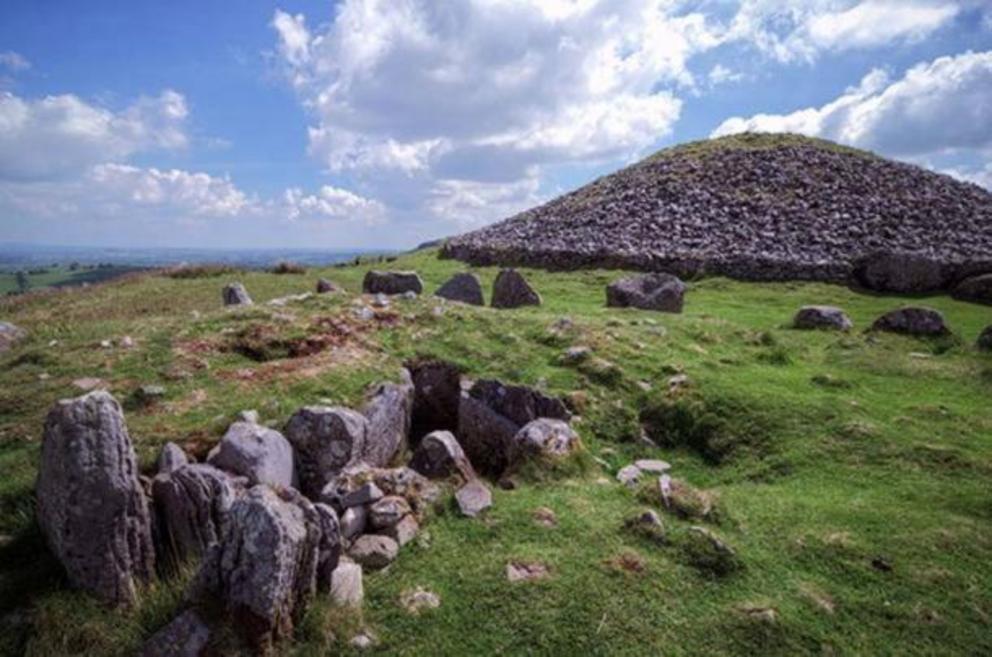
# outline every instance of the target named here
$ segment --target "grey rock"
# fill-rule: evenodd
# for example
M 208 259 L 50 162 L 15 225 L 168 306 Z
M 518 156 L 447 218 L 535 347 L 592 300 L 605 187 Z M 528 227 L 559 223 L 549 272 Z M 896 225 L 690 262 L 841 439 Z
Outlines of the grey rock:
M 295 455 L 301 492 L 313 499 L 319 496 L 332 476 L 354 461 L 360 459 L 365 449 L 367 430 L 367 422 L 364 416 L 353 410 L 341 407 L 312 406 L 299 409 L 287 423 L 284 430 L 287 439 L 292 445 Z
M 634 466 L 638 468 L 640 471 L 653 474 L 663 474 L 671 469 L 671 465 L 666 461 L 655 459 L 642 459 L 635 461 Z
M 866 288 L 873 291 L 903 293 L 919 293 L 937 291 L 946 287 L 948 280 L 941 263 L 928 257 L 909 253 L 876 253 L 867 256 L 855 266 L 855 278 Z
M 384 497 L 383 493 L 375 483 L 367 483 L 347 494 L 341 498 L 341 504 L 344 508 L 348 508 L 373 504 Z
M 672 313 L 682 313 L 686 285 L 678 277 L 664 273 L 650 274 L 626 277 L 611 283 L 606 290 L 607 307 L 628 307 Z
M 253 409 L 249 409 L 247 410 L 243 410 L 238 413 L 238 421 L 247 422 L 257 424 L 260 422 L 260 417 L 258 411 Z
M 589 347 L 583 346 L 574 346 L 569 348 L 562 354 L 561 361 L 563 365 L 575 365 L 580 364 L 588 360 L 592 356 L 592 351 Z
M 420 527 L 418 522 L 413 514 L 408 514 L 395 524 L 381 531 L 382 534 L 386 535 L 395 540 L 400 547 L 404 546 L 416 537 Z
M 876 320 L 872 326 L 873 330 L 920 336 L 937 336 L 946 335 L 950 333 L 941 313 L 933 309 L 918 307 L 905 307 L 887 313 Z
M 471 464 L 454 435 L 447 431 L 434 431 L 423 438 L 414 453 L 410 463 L 410 467 L 425 476 L 434 479 L 441 478 L 458 477 L 463 483 L 476 478 L 476 474 Z
M 580 445 L 580 440 L 578 435 L 569 424 L 561 420 L 546 418 L 539 418 L 526 424 L 515 434 L 510 443 L 508 457 L 509 464 L 517 464 L 531 458 L 557 458 L 569 455 L 577 450 Z
M 829 329 L 845 331 L 849 330 L 853 327 L 853 323 L 842 309 L 832 306 L 812 305 L 800 308 L 793 320 L 793 326 L 797 329 Z
M 467 483 L 457 490 L 455 496 L 456 502 L 462 515 L 469 517 L 476 517 L 492 506 L 492 494 L 488 486 L 478 478 Z
M 640 469 L 635 465 L 631 464 L 624 467 L 619 470 L 616 477 L 619 482 L 629 487 L 634 487 L 640 480 L 642 473 Z
M 386 496 L 371 504 L 368 509 L 368 522 L 371 527 L 376 530 L 384 530 L 394 526 L 405 516 L 411 513 L 411 508 L 408 502 L 403 497 L 397 496 Z
M 164 387 L 159 385 L 149 385 L 141 385 L 135 392 L 135 399 L 140 403 L 146 405 L 154 404 L 165 396 L 166 391 Z
M 196 603 L 213 597 L 237 619 L 236 626 L 261 653 L 269 652 L 277 640 L 291 636 L 294 626 L 302 616 L 316 592 L 322 535 L 320 514 L 310 502 L 291 489 L 276 490 L 260 484 L 252 488 L 234 502 L 222 540 L 212 548 L 202 563 L 188 597 Z
M 420 294 L 423 290 L 423 284 L 417 272 L 407 271 L 369 271 L 363 279 L 363 292 L 367 294 L 378 294 L 395 295 L 410 291 Z
M 243 284 L 239 282 L 235 282 L 224 286 L 222 293 L 223 302 L 225 306 L 240 305 L 252 305 L 253 301 L 248 294 Z
M 494 308 L 510 309 L 525 306 L 539 306 L 542 302 L 540 295 L 534 290 L 520 273 L 512 269 L 505 269 L 500 271 L 494 282 L 490 305 Z
M 150 578 L 155 568 L 151 516 L 139 477 L 136 458 L 120 405 L 108 392 L 96 391 L 74 399 L 61 400 L 54 405 L 46 418 L 36 490 L 38 522 L 52 552 L 65 569 L 72 584 L 111 604 L 128 606 L 136 602 L 138 584 Z
M 425 611 L 431 610 L 440 607 L 441 601 L 440 596 L 434 592 L 427 590 L 422 587 L 416 587 L 415 589 L 404 591 L 400 597 L 400 604 L 406 611 L 412 615 L 419 615 Z
M 155 512 L 159 554 L 172 564 L 181 564 L 186 561 L 203 555 L 221 539 L 232 505 L 243 487 L 224 472 L 208 464 L 188 464 L 154 478 L 151 489 L 153 505 Z
M 367 420 L 367 431 L 361 456 L 362 460 L 373 466 L 382 467 L 389 465 L 396 456 L 406 450 L 408 437 L 410 432 L 414 399 L 414 387 L 408 371 L 404 369 L 402 383 L 380 383 L 375 389 L 363 409 L 363 414 Z
M 458 273 L 448 280 L 435 292 L 436 296 L 450 300 L 478 306 L 484 306 L 484 298 L 480 280 L 477 275 L 470 273 Z
M 316 292 L 319 294 L 325 294 L 343 291 L 342 288 L 335 283 L 325 278 L 319 278 L 316 284 Z
M 168 442 L 163 447 L 157 461 L 157 470 L 159 474 L 168 474 L 189 463 L 189 458 L 182 448 L 172 442 Z
M 362 566 L 350 560 L 341 560 L 332 575 L 331 581 L 330 598 L 336 606 L 358 608 L 362 606 L 364 597 Z
M 229 428 L 214 451 L 208 458 L 208 462 L 216 467 L 231 473 L 246 477 L 252 485 L 260 483 L 281 487 L 295 486 L 294 458 L 292 446 L 283 435 L 276 431 L 257 424 L 245 422 L 235 422 Z
M 349 556 L 364 568 L 375 569 L 384 568 L 394 561 L 398 554 L 399 547 L 397 542 L 388 536 L 375 534 L 367 534 L 358 538 L 352 545 L 349 551 Z
M 10 349 L 18 342 L 26 338 L 27 332 L 23 329 L 11 323 L 0 321 L 0 354 Z
M 346 508 L 340 517 L 340 521 L 341 533 L 345 540 L 350 541 L 365 532 L 367 521 L 367 511 L 365 506 L 358 505 Z
M 965 279 L 954 288 L 953 292 L 953 296 L 959 299 L 986 304 L 992 304 L 992 273 L 989 273 Z
M 316 584 L 319 591 L 325 592 L 329 591 L 332 585 L 332 576 L 339 563 L 343 545 L 343 540 L 341 526 L 337 513 L 331 506 L 319 502 L 312 504 L 316 512 L 321 535 L 318 550 L 318 561 L 316 577 Z
M 211 629 L 195 610 L 186 610 L 180 614 L 150 637 L 142 647 L 141 657 L 200 657 L 205 654 L 211 635 Z

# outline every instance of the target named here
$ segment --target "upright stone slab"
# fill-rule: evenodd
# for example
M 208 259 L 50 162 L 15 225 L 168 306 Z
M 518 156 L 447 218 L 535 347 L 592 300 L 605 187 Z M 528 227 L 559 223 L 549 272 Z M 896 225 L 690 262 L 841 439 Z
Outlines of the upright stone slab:
M 447 431 L 434 431 L 423 438 L 413 455 L 410 462 L 410 467 L 425 476 L 433 479 L 455 477 L 459 478 L 463 483 L 476 478 L 476 474 L 468 458 L 454 435 Z
M 379 294 L 394 295 L 412 292 L 419 295 L 423 290 L 423 284 L 418 274 L 412 271 L 374 271 L 368 271 L 363 280 L 363 292 L 367 294 Z
M 285 428 L 285 433 L 295 452 L 301 491 L 312 499 L 318 499 L 324 486 L 338 473 L 349 464 L 360 459 L 364 452 L 368 427 L 366 418 L 355 410 L 339 407 L 312 406 L 302 408 L 291 417 Z
M 409 365 L 415 390 L 410 441 L 415 445 L 426 434 L 436 430 L 456 431 L 458 427 L 459 406 L 461 394 L 461 372 L 459 367 L 453 363 L 439 360 L 424 360 Z
M 361 457 L 366 463 L 378 467 L 388 466 L 397 454 L 405 450 L 410 430 L 414 398 L 414 388 L 408 371 L 404 369 L 402 383 L 383 383 L 376 386 L 363 410 L 363 414 L 367 421 L 367 432 Z
M 280 487 L 295 486 L 293 448 L 283 435 L 276 431 L 254 423 L 238 421 L 232 424 L 208 460 L 214 466 L 231 473 L 246 477 L 252 485 L 259 483 Z
M 235 282 L 225 286 L 222 291 L 222 297 L 225 306 L 244 305 L 252 305 L 253 302 L 243 284 L 239 282 Z
M 72 584 L 111 604 L 127 606 L 135 602 L 139 582 L 147 579 L 154 573 L 154 553 L 150 514 L 138 475 L 137 463 L 120 404 L 106 391 L 95 391 L 78 398 L 59 401 L 51 410 L 46 419 L 36 491 L 38 520 L 49 547 L 64 567 Z
M 607 307 L 628 307 L 672 313 L 681 313 L 686 286 L 678 277 L 665 273 L 650 274 L 626 277 L 614 282 L 606 288 Z
M 528 306 L 539 306 L 542 302 L 540 295 L 534 290 L 520 273 L 512 269 L 505 269 L 500 271 L 494 282 L 491 300 L 491 307 L 507 309 Z
M 242 486 L 237 483 L 226 473 L 208 464 L 188 464 L 169 473 L 157 475 L 152 483 L 152 497 L 155 513 L 159 554 L 176 564 L 202 556 L 209 548 L 220 540 L 233 503 Z
M 435 292 L 435 296 L 450 300 L 477 306 L 484 306 L 484 298 L 481 283 L 478 276 L 471 273 L 464 272 L 456 274 L 446 282 Z

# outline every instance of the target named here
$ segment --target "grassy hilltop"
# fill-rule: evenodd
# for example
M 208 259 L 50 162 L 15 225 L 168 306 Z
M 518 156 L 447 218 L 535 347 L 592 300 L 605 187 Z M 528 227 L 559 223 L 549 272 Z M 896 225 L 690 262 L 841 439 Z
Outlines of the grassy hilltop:
M 75 290 L 0 300 L 0 318 L 28 329 L 31 337 L 0 358 L 0 653 L 14 655 L 134 655 L 144 639 L 170 619 L 181 600 L 183 580 L 154 584 L 133 613 L 109 612 L 79 593 L 68 590 L 34 523 L 33 488 L 44 416 L 55 399 L 81 394 L 72 380 L 99 376 L 125 405 L 129 428 L 146 470 L 169 439 L 202 456 L 243 408 L 281 425 L 297 407 L 322 400 L 356 406 L 369 382 L 396 377 L 404 360 L 427 355 L 455 361 L 470 375 L 538 386 L 573 401 L 583 419 L 575 424 L 590 455 L 588 470 L 526 482 L 513 491 L 494 489 L 495 505 L 481 521 L 438 512 L 388 570 L 365 575 L 366 600 L 362 618 L 316 604 L 286 655 L 347 654 L 349 634 L 362 624 L 378 634 L 380 654 L 701 655 L 971 655 L 992 653 L 992 357 L 975 351 L 974 339 L 992 319 L 991 309 L 938 296 L 913 301 L 942 310 L 957 339 L 930 341 L 862 332 L 876 317 L 907 299 L 859 294 L 840 286 L 806 283 L 750 284 L 715 278 L 692 282 L 682 316 L 604 308 L 604 288 L 619 272 L 524 273 L 545 299 L 542 307 L 507 311 L 447 304 L 442 315 L 429 293 L 414 301 L 395 299 L 378 320 L 362 322 L 351 311 L 367 266 L 311 270 L 304 275 L 238 274 L 257 303 L 248 309 L 224 310 L 219 289 L 234 276 L 177 279 L 151 273 Z M 623 530 L 623 519 L 652 504 L 643 491 L 630 491 L 614 481 L 616 469 L 645 456 L 671 461 L 674 475 L 715 495 L 716 519 L 686 521 L 664 514 L 669 544 L 661 545 Z M 705 524 L 735 549 L 744 568 L 721 579 L 694 567 L 683 542 L 691 524 Z M 852 333 L 800 332 L 786 327 L 798 306 L 811 303 L 840 305 L 856 323 Z M 464 266 L 429 250 L 403 256 L 388 267 L 418 270 L 430 292 Z M 414 618 L 398 605 L 402 590 L 425 585 L 441 595 L 441 608 Z M 541 559 L 553 569 L 547 581 L 510 584 L 503 570 L 512 559 Z M 318 275 L 331 278 L 349 291 L 272 307 L 267 299 L 311 290 Z M 595 359 L 581 366 L 561 365 L 560 354 L 575 344 L 591 347 Z M 143 383 L 164 385 L 165 400 L 143 407 L 132 395 Z M 647 408 L 648 432 L 671 445 L 654 451 L 639 442 L 639 415 Z M 669 377 L 684 371 L 692 383 L 676 402 L 665 401 Z M 559 526 L 544 528 L 532 519 L 537 507 L 554 509 Z M 477 268 L 488 294 L 496 269 Z M 561 317 L 571 317 L 573 328 L 551 330 Z M 131 350 L 118 346 L 125 334 L 137 343 Z

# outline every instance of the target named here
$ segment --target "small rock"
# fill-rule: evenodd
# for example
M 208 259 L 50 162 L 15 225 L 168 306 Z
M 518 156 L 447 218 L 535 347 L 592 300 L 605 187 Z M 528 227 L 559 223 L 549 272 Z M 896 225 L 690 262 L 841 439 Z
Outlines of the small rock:
M 730 546 L 708 529 L 697 526 L 691 526 L 688 531 L 683 542 L 683 549 L 691 564 L 700 570 L 720 577 L 725 576 L 739 569 L 741 565 L 735 551 Z
M 492 506 L 492 494 L 489 488 L 480 479 L 475 479 L 462 486 L 456 493 L 455 497 L 460 511 L 464 516 L 471 517 L 476 517 L 484 511 Z
M 410 504 L 402 497 L 398 496 L 386 496 L 371 504 L 368 509 L 368 521 L 372 528 L 379 530 L 383 530 L 393 526 L 400 522 L 402 518 L 411 512 Z
M 0 321 L 0 354 L 13 347 L 14 345 L 27 337 L 27 332 L 23 329 L 11 323 Z M 49 343 L 49 347 L 55 346 Z
M 454 476 L 460 478 L 463 483 L 476 478 L 476 473 L 454 435 L 448 431 L 434 431 L 423 437 L 410 462 L 411 468 L 430 478 L 446 478 Z
M 528 581 L 544 579 L 550 577 L 550 570 L 545 564 L 538 562 L 534 562 L 512 561 L 506 565 L 506 573 L 507 579 L 511 582 Z
M 248 294 L 243 284 L 239 282 L 235 282 L 225 286 L 222 291 L 222 298 L 225 306 L 246 305 L 252 305 L 253 301 Z
M 408 514 L 394 525 L 383 530 L 382 533 L 392 538 L 402 547 L 408 543 L 416 537 L 420 527 L 416 517 L 412 514 Z
M 658 514 L 653 510 L 645 510 L 625 521 L 624 526 L 630 532 L 659 544 L 663 544 L 667 541 L 664 526 Z
M 120 342 L 120 346 L 125 349 L 130 349 L 135 347 L 135 342 L 131 336 L 126 335 L 122 338 Z
M 107 388 L 107 383 L 101 379 L 93 377 L 85 377 L 83 378 L 77 379 L 72 382 L 73 386 L 85 392 L 91 391 L 97 389 Z
M 387 536 L 375 534 L 367 534 L 359 537 L 352 545 L 349 551 L 349 556 L 356 562 L 365 568 L 380 569 L 389 565 L 398 555 L 399 545 L 395 540 Z
M 341 407 L 309 406 L 299 409 L 288 421 L 284 429 L 286 438 L 293 448 L 301 491 L 312 499 L 318 497 L 332 476 L 361 457 L 365 448 L 368 426 L 366 418 L 356 411 Z
M 682 480 L 672 478 L 664 473 L 659 479 L 659 490 L 662 502 L 665 508 L 680 517 L 685 518 L 693 518 L 708 519 L 714 512 L 714 503 L 712 494 L 697 489 Z
M 508 462 L 512 465 L 521 463 L 525 460 L 532 458 L 550 459 L 564 457 L 576 451 L 580 446 L 580 440 L 576 432 L 565 421 L 548 418 L 539 418 L 528 423 L 519 430 L 510 441 L 507 457 Z
M 341 500 L 341 505 L 346 508 L 363 505 L 369 505 L 373 504 L 384 497 L 384 495 L 380 488 L 374 483 L 367 483 L 344 496 Z
M 670 392 L 676 391 L 689 386 L 691 382 L 690 378 L 685 374 L 678 374 L 669 378 L 667 382 L 668 388 Z
M 253 409 L 239 411 L 238 420 L 244 422 L 258 424 L 260 420 L 258 411 Z
M 535 509 L 532 515 L 534 520 L 538 525 L 549 528 L 557 526 L 558 522 L 555 512 L 551 509 L 547 507 L 540 507 Z
M 992 273 L 988 273 L 982 275 L 971 277 L 964 280 L 955 287 L 952 294 L 955 298 L 970 301 L 987 304 L 992 304 Z
M 364 599 L 362 567 L 353 561 L 342 559 L 332 574 L 331 578 L 330 597 L 333 603 L 338 606 L 349 607 L 361 607 Z
M 141 657 L 199 657 L 203 655 L 210 638 L 211 632 L 209 627 L 195 610 L 186 610 L 179 615 L 149 638 L 142 648 Z
M 531 287 L 520 273 L 512 269 L 502 269 L 495 279 L 491 299 L 491 307 L 496 308 L 502 308 L 506 309 L 532 305 L 537 306 L 541 305 L 541 297 Z
M 853 323 L 840 307 L 812 305 L 800 308 L 793 320 L 793 328 L 807 330 L 814 329 L 826 329 L 846 331 L 852 329 Z
M 372 321 L 375 317 L 375 312 L 370 308 L 363 306 L 362 307 L 354 309 L 353 313 L 356 318 L 363 321 Z
M 667 461 L 652 459 L 642 459 L 635 461 L 634 465 L 641 471 L 653 474 L 663 474 L 671 469 L 671 465 Z
M 135 393 L 135 398 L 141 403 L 146 405 L 153 404 L 165 396 L 165 387 L 158 385 L 143 385 L 139 387 Z
M 390 304 L 388 297 L 382 293 L 377 293 L 374 297 L 371 303 L 374 308 L 388 308 Z
M 435 593 L 418 586 L 416 589 L 404 591 L 401 595 L 400 600 L 401 606 L 409 613 L 413 615 L 418 615 L 424 611 L 438 608 L 441 603 L 440 597 Z
M 383 467 L 389 465 L 399 453 L 406 451 L 408 437 L 411 427 L 414 398 L 414 388 L 409 372 L 403 369 L 401 383 L 388 382 L 379 384 L 373 388 L 361 412 L 366 419 L 367 430 L 360 457 L 364 462 L 376 467 Z
M 619 470 L 616 476 L 617 481 L 630 488 L 635 487 L 640 480 L 642 472 L 636 465 L 632 464 L 624 467 Z
M 99 346 L 103 349 L 109 349 L 113 347 L 113 345 L 112 341 L 108 340 L 104 340 L 100 341 Z
M 585 346 L 573 346 L 565 351 L 561 358 L 561 363 L 565 365 L 576 365 L 587 361 L 591 356 L 592 352 L 590 348 Z
M 358 650 L 366 650 L 375 646 L 377 642 L 376 637 L 370 632 L 366 630 L 355 635 L 349 642 L 350 646 Z

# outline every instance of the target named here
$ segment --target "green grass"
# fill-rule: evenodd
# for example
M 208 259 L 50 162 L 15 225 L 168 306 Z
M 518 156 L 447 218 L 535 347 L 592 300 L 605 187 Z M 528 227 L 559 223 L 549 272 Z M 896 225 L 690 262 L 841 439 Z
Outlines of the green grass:
M 441 512 L 424 527 L 430 540 L 408 545 L 391 569 L 366 576 L 366 605 L 359 619 L 317 604 L 284 652 L 293 655 L 348 654 L 347 639 L 362 624 L 378 634 L 379 654 L 702 655 L 971 655 L 992 653 L 992 410 L 992 359 L 972 347 L 978 334 L 992 319 L 987 308 L 936 296 L 912 300 L 942 310 L 959 340 L 939 343 L 861 332 L 875 317 L 907 300 L 859 294 L 840 286 L 807 283 L 750 284 L 712 278 L 692 283 L 682 316 L 604 308 L 604 288 L 619 272 L 524 273 L 543 295 L 545 306 L 509 311 L 453 306 L 437 317 L 432 298 L 393 302 L 394 319 L 363 328 L 344 339 L 327 326 L 347 318 L 366 267 L 312 269 L 303 277 L 253 272 L 238 274 L 259 306 L 230 312 L 220 306 L 220 289 L 229 277 L 175 279 L 150 274 L 83 289 L 0 301 L 0 318 L 28 328 L 32 337 L 0 360 L 0 654 L 129 656 L 180 604 L 182 582 L 158 582 L 131 614 L 110 612 L 67 588 L 34 523 L 32 491 L 44 414 L 55 399 L 77 394 L 72 379 L 98 375 L 122 401 L 143 383 L 163 384 L 167 398 L 156 406 L 128 409 L 127 420 L 144 466 L 149 469 L 162 443 L 173 439 L 203 453 L 241 409 L 257 408 L 264 421 L 284 422 L 297 407 L 321 400 L 357 405 L 367 384 L 396 374 L 401 362 L 419 355 L 455 360 L 469 375 L 542 386 L 555 395 L 585 397 L 577 427 L 591 455 L 604 463 L 495 493 L 495 506 L 485 519 L 472 521 Z M 687 538 L 692 522 L 665 515 L 667 540 L 663 545 L 623 529 L 624 520 L 645 506 L 636 493 L 612 483 L 616 468 L 649 455 L 671 461 L 676 476 L 716 495 L 719 521 L 703 523 L 735 549 L 742 568 L 721 578 L 696 567 Z M 335 348 L 315 356 L 259 362 L 228 348 L 239 335 L 269 336 L 278 345 L 319 334 L 336 334 Z M 637 442 L 641 412 L 662 405 L 668 378 L 676 371 L 690 376 L 682 411 L 659 414 L 667 448 L 652 451 Z M 848 335 L 787 329 L 795 309 L 807 303 L 837 304 L 849 311 L 857 329 Z M 430 292 L 464 266 L 426 251 L 400 257 L 391 267 L 419 270 Z M 342 283 L 350 296 L 322 296 L 276 309 L 263 304 L 268 299 L 309 289 L 320 275 Z M 441 608 L 412 618 L 398 605 L 402 591 L 421 585 L 441 594 Z M 553 569 L 548 581 L 509 584 L 503 570 L 512 559 L 541 560 Z M 562 364 L 560 354 L 573 345 L 584 345 L 618 371 Z M 532 521 L 533 510 L 544 505 L 556 511 L 559 526 L 547 529 Z M 100 349 L 100 340 L 133 336 L 135 349 Z M 644 570 L 634 573 L 615 564 L 636 554 Z M 575 326 L 557 333 L 549 327 L 565 315 Z M 488 291 L 497 270 L 477 268 Z M 774 621 L 748 610 L 774 608 Z M 878 558 L 893 566 L 888 573 L 871 565 Z
M 44 268 L 44 273 L 28 274 L 29 290 L 36 290 L 41 288 L 74 286 L 99 283 L 138 270 L 139 268 L 124 266 L 115 266 L 99 268 L 82 268 L 74 270 L 62 266 L 57 267 Z M 0 271 L 0 296 L 19 290 L 15 270 L 9 271 Z

